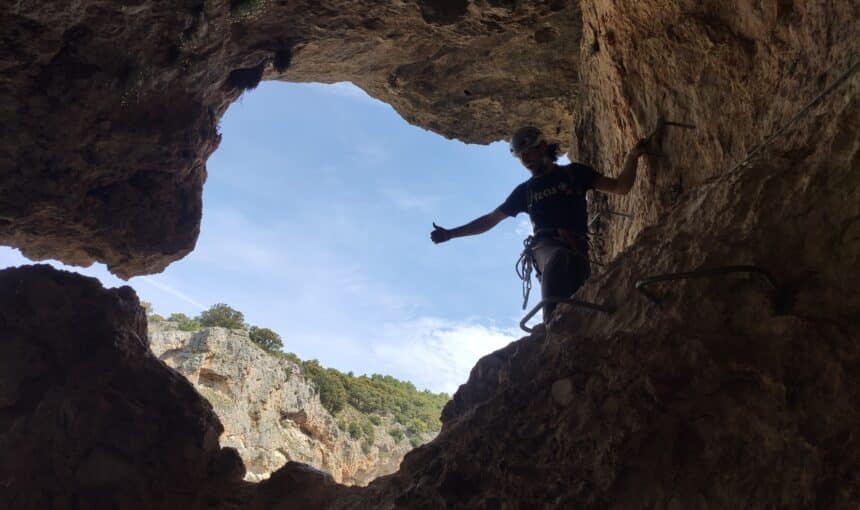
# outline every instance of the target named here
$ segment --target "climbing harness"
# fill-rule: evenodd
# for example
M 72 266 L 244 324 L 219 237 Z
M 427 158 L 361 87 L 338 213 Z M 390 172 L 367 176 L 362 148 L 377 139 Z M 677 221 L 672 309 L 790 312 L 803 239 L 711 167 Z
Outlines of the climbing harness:
M 739 266 L 726 266 L 679 273 L 669 273 L 650 276 L 636 281 L 635 288 L 651 301 L 659 306 L 661 301 L 644 287 L 658 282 L 673 281 L 743 272 L 754 274 L 763 278 L 774 293 L 777 303 L 780 296 L 779 289 L 770 273 L 765 269 L 758 266 L 746 265 Z M 832 83 L 820 92 L 784 124 L 778 128 L 750 150 L 741 161 L 732 167 L 727 173 L 731 173 L 749 163 L 755 155 L 769 145 L 775 139 L 806 114 L 813 107 L 844 83 L 855 73 L 860 69 L 860 60 L 857 60 Z M 544 305 L 552 303 L 569 303 L 580 307 L 611 314 L 617 309 L 610 305 L 598 305 L 572 298 L 546 298 L 536 305 L 520 322 L 520 328 L 528 334 L 533 330 L 525 325 Z M 648 137 L 656 136 L 661 125 L 693 128 L 694 126 L 678 122 L 666 121 L 661 119 L 658 123 L 658 127 Z
M 562 243 L 567 246 L 574 255 L 580 257 L 585 257 L 581 249 L 577 245 L 577 240 L 574 234 L 563 229 L 553 229 L 539 229 L 524 239 L 523 244 L 524 247 L 516 264 L 515 269 L 518 277 L 522 280 L 523 310 L 527 307 L 529 295 L 532 287 L 531 280 L 531 275 L 534 270 L 537 274 L 537 277 L 540 282 L 542 273 L 536 268 L 534 250 L 539 242 L 548 239 L 553 239 Z M 581 236 L 579 240 L 587 246 L 589 242 L 587 236 Z
M 736 266 L 727 266 L 680 273 L 670 273 L 651 276 L 638 280 L 635 284 L 635 288 L 646 297 L 658 306 L 662 306 L 661 300 L 654 294 L 646 290 L 646 286 L 659 282 L 674 281 L 689 279 L 719 276 L 734 273 L 749 273 L 760 276 L 767 283 L 774 294 L 778 294 L 778 288 L 771 274 L 766 270 L 758 266 L 750 265 L 740 265 Z

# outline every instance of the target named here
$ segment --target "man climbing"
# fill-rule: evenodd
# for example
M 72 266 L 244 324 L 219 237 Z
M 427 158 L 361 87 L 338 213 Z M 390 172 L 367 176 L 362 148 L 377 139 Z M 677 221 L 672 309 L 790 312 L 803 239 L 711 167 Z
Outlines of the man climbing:
M 526 126 L 516 131 L 512 138 L 510 149 L 533 176 L 517 186 L 505 201 L 495 210 L 457 228 L 447 229 L 434 224 L 430 239 L 437 244 L 454 238 L 481 234 L 491 229 L 504 219 L 525 212 L 530 216 L 534 233 L 527 241 L 524 255 L 536 269 L 541 286 L 542 300 L 549 297 L 568 298 L 585 282 L 590 273 L 588 254 L 586 192 L 590 189 L 622 195 L 627 194 L 635 183 L 638 158 L 647 152 L 648 139 L 642 140 L 633 147 L 626 157 L 622 170 L 617 178 L 603 176 L 588 165 L 574 163 L 564 166 L 557 165 L 559 147 L 557 143 L 550 143 L 536 127 Z M 556 304 L 546 304 L 542 314 L 547 323 Z

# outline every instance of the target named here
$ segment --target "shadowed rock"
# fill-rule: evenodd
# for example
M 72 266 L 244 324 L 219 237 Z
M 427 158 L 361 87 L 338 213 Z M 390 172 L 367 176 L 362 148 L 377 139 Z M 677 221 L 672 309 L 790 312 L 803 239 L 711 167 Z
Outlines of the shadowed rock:
M 391 104 L 410 122 L 465 141 L 486 142 L 503 137 L 516 125 L 530 122 L 559 137 L 578 158 L 613 176 L 626 150 L 662 115 L 697 127 L 666 132 L 660 152 L 643 166 L 634 192 L 625 197 L 593 197 L 592 204 L 635 214 L 631 222 L 600 223 L 599 266 L 579 297 L 618 305 L 619 312 L 609 318 L 562 306 L 546 335 L 526 338 L 482 359 L 446 409 L 441 436 L 406 456 L 400 471 L 361 489 L 348 489 L 305 467 L 289 464 L 262 485 L 231 483 L 242 471 L 217 446 L 218 427 L 208 406 L 173 373 L 155 361 L 142 341 L 142 314 L 129 290 L 103 291 L 94 281 L 40 268 L 0 273 L 0 389 L 0 496 L 13 508 L 73 507 L 68 501 L 145 507 L 417 509 L 458 508 L 856 508 L 860 502 L 860 437 L 858 433 L 860 306 L 860 85 L 857 73 L 846 75 L 860 54 L 856 4 L 849 3 L 644 1 L 633 3 L 503 2 L 421 3 L 352 3 L 349 13 L 320 3 L 208 2 L 183 9 L 152 1 L 133 6 L 102 3 L 15 5 L 1 23 L 12 51 L 3 54 L 0 90 L 4 93 L 0 177 L 0 239 L 34 257 L 56 257 L 71 262 L 107 261 L 120 276 L 156 271 L 193 248 L 206 158 L 217 145 L 216 120 L 257 74 L 243 73 L 238 83 L 227 80 L 233 70 L 252 70 L 268 59 L 290 62 L 283 74 L 265 66 L 263 77 L 300 81 L 349 79 Z M 659 288 L 665 304 L 659 309 L 634 291 L 633 282 L 650 275 L 737 264 L 759 264 L 778 281 L 782 305 L 776 308 L 757 282 L 741 276 L 681 282 Z M 782 133 L 741 166 L 750 150 L 776 131 Z M 802 108 L 842 76 L 846 80 L 807 110 Z
M 351 81 L 394 106 L 408 121 L 444 135 L 483 144 L 506 137 L 517 125 L 528 121 L 549 127 L 567 143 L 581 25 L 578 5 L 571 2 L 558 10 L 542 4 L 469 9 L 469 2 L 386 3 L 362 1 L 332 7 L 325 3 L 252 0 L 237 2 L 103 2 L 96 0 L 81 3 L 11 4 L 0 23 L 9 51 L 0 55 L 0 92 L 6 99 L 0 107 L 0 244 L 17 247 L 32 260 L 55 258 L 76 266 L 102 261 L 119 277 L 159 272 L 193 250 L 199 231 L 202 186 L 206 178 L 205 162 L 221 141 L 216 126 L 229 105 L 262 79 L 330 82 Z M 550 23 L 563 36 L 539 47 L 532 39 L 533 25 Z
M 133 289 L 126 287 L 105 291 L 97 280 L 43 266 L 30 266 L 0 271 L 0 430 L 0 507 L 26 509 L 67 508 L 187 508 L 202 498 L 206 486 L 241 481 L 245 469 L 233 449 L 221 449 L 217 444 L 222 428 L 211 407 L 184 378 L 152 356 L 146 341 L 146 320 Z

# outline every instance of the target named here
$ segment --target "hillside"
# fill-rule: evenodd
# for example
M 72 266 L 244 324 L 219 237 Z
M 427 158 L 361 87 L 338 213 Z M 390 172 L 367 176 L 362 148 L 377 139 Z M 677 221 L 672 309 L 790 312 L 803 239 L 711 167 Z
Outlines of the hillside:
M 412 385 L 387 376 L 356 377 L 320 366 L 315 360 L 303 361 L 292 355 L 268 352 L 252 342 L 246 330 L 206 326 L 196 331 L 182 331 L 176 322 L 150 320 L 148 326 L 151 349 L 157 357 L 186 377 L 211 404 L 224 426 L 220 445 L 236 448 L 247 468 L 245 479 L 255 481 L 267 478 L 270 473 L 292 460 L 305 463 L 330 473 L 337 482 L 353 485 L 366 485 L 371 479 L 396 471 L 405 453 L 435 437 L 440 427 L 439 416 L 447 396 L 417 391 Z

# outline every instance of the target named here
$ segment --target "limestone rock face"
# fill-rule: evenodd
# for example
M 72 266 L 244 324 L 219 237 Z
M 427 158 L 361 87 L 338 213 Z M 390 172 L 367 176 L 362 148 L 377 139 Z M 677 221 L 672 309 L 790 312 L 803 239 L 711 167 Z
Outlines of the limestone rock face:
M 631 145 L 652 130 L 661 114 L 669 120 L 692 124 L 696 129 L 667 128 L 658 157 L 650 157 L 640 167 L 640 180 L 628 196 L 597 196 L 594 206 L 632 214 L 634 218 L 603 217 L 603 263 L 616 257 L 648 226 L 671 221 L 678 204 L 703 184 L 724 178 L 747 159 L 747 154 L 791 121 L 804 107 L 842 77 L 860 61 L 860 5 L 853 1 L 822 3 L 773 1 L 759 2 L 737 1 L 717 2 L 644 0 L 640 2 L 583 2 L 583 21 L 586 27 L 579 64 L 582 88 L 589 91 L 576 108 L 572 159 L 584 160 L 610 176 L 617 174 Z M 807 164 L 808 151 L 824 149 L 838 130 L 837 146 L 856 129 L 856 107 L 848 103 L 857 89 L 841 88 L 836 95 L 829 95 L 771 143 L 766 157 L 779 159 L 768 164 L 773 170 Z M 780 199 L 756 195 L 748 199 L 777 203 Z M 853 156 L 849 147 L 840 148 L 841 158 Z M 833 164 L 844 165 L 848 161 L 834 160 Z M 820 164 L 830 165 L 819 155 Z M 856 73 L 849 81 L 856 83 Z
M 339 429 L 335 418 L 321 405 L 317 391 L 312 382 L 303 376 L 298 365 L 289 360 L 275 357 L 255 345 L 244 330 L 231 330 L 223 328 L 204 328 L 197 332 L 182 332 L 171 322 L 150 322 L 149 337 L 152 350 L 157 357 L 186 377 L 211 404 L 224 427 L 221 443 L 223 447 L 236 448 L 247 469 L 246 480 L 261 481 L 289 461 L 304 463 L 331 474 L 334 481 L 350 485 L 365 485 L 373 479 L 396 471 L 405 453 L 414 448 L 408 439 L 394 440 L 388 431 L 403 428 L 389 417 L 380 417 L 380 424 L 374 427 L 374 441 L 365 454 L 360 440 L 352 439 L 348 433 Z M 422 436 L 422 442 L 428 442 L 435 434 Z

